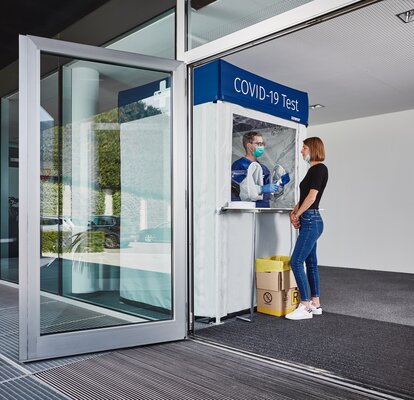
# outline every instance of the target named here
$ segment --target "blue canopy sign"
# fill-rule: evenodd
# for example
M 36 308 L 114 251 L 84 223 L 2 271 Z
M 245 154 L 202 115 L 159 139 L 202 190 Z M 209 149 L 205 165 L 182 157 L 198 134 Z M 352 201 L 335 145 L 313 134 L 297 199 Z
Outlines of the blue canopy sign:
M 261 77 L 242 69 L 222 60 L 217 60 L 208 64 L 199 67 L 194 70 L 194 105 L 220 100 L 226 101 L 259 111 L 297 122 L 306 125 L 308 124 L 308 108 L 309 106 L 307 93 L 293 89 Z

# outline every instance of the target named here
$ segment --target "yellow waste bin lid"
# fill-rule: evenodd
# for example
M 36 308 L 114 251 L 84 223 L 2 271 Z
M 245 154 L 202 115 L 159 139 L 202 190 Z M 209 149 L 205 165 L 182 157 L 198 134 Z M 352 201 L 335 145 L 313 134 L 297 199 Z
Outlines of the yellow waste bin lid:
M 288 271 L 290 268 L 290 256 L 271 256 L 273 257 L 256 258 L 256 272 L 269 272 L 278 271 L 276 272 Z

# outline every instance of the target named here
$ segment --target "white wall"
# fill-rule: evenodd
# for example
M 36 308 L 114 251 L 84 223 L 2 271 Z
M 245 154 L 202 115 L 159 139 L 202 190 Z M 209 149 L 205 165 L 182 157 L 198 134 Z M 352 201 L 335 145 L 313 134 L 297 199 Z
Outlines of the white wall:
M 413 177 L 414 145 L 414 110 L 407 111 L 321 125 L 308 128 L 308 136 L 320 136 L 324 142 L 326 149 L 326 162 L 330 173 L 328 185 L 320 205 L 324 210 L 325 231 L 318 243 L 319 264 L 330 266 L 346 266 L 356 268 L 400 272 L 413 272 L 414 220 L 413 206 L 414 202 L 414 181 Z

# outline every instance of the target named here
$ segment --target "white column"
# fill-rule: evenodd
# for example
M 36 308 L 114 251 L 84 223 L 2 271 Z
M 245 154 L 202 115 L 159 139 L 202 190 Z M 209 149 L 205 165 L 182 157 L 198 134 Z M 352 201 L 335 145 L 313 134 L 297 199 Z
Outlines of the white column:
M 77 67 L 72 70 L 72 102 L 71 100 L 72 116 L 72 213 L 73 217 L 83 224 L 87 224 L 89 218 L 93 207 L 91 203 L 91 183 L 96 174 L 96 169 L 94 157 L 95 153 L 95 136 L 91 127 L 98 109 L 99 85 L 99 72 L 90 68 L 81 67 Z
M 140 205 L 139 212 L 140 216 L 139 223 L 139 228 L 140 230 L 148 228 L 147 215 L 148 206 L 147 204 L 147 200 L 143 198 L 141 198 L 140 201 Z
M 105 193 L 104 202 L 105 207 L 104 214 L 107 215 L 113 215 L 113 190 L 111 189 L 104 189 L 104 195 Z
M 65 216 L 71 216 L 72 212 L 72 186 L 65 183 L 62 188 L 63 193 L 62 194 L 62 214 Z
M 95 152 L 95 136 L 92 128 L 95 116 L 98 110 L 99 88 L 99 72 L 90 68 L 76 67 L 71 70 L 71 91 L 72 155 L 71 163 L 72 169 L 72 216 L 76 224 L 81 225 L 86 231 L 92 211 L 96 207 L 93 203 L 96 197 L 92 184 L 96 177 Z M 95 265 L 84 264 L 81 268 L 72 268 L 72 293 L 86 293 L 98 290 L 98 278 L 99 266 Z

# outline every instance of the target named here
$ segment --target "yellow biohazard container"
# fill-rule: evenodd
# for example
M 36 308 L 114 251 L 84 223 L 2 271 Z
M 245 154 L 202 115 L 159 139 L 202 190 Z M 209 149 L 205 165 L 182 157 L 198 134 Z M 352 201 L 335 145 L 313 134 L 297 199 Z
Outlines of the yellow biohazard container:
M 270 256 L 272 257 L 256 258 L 256 272 L 269 272 L 276 271 L 281 272 L 290 270 L 290 256 Z
M 294 310 L 298 305 L 300 298 L 295 279 L 290 267 L 290 256 L 275 256 L 256 259 L 256 275 L 257 311 L 263 313 L 278 316 L 282 316 Z

